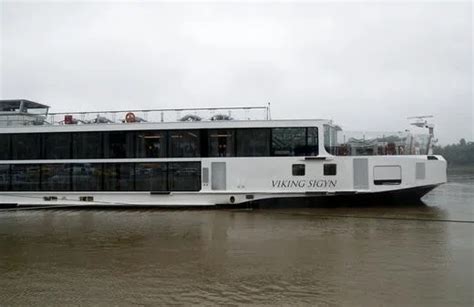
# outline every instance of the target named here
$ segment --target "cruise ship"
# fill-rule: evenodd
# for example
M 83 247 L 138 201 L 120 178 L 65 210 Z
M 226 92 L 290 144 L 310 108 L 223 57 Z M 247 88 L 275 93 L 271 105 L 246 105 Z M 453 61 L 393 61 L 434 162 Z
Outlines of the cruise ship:
M 236 206 L 280 199 L 310 198 L 315 203 L 323 199 L 337 203 L 337 199 L 419 199 L 435 187 L 446 182 L 446 161 L 440 156 L 432 154 L 433 126 L 422 120 L 415 123 L 419 127 L 429 129 L 426 135 L 416 135 L 409 131 L 372 136 L 365 134 L 350 136 L 331 120 L 318 119 L 280 120 L 271 119 L 270 106 L 258 107 L 167 109 L 59 113 L 49 113 L 49 106 L 28 100 L 0 100 L 0 207 L 43 206 L 219 206 Z

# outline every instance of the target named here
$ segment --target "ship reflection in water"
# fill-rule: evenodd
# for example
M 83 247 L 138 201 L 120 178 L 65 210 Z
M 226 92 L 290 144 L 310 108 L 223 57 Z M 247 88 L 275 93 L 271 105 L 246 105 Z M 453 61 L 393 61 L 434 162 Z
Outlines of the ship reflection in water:
M 289 208 L 250 210 L 36 210 L 0 212 L 0 303 L 7 305 L 174 304 L 276 304 L 397 305 L 454 305 L 467 306 L 473 304 L 473 249 L 474 217 L 472 205 L 474 198 L 474 174 L 451 177 L 449 183 L 436 189 L 424 198 L 426 205 L 319 208 Z

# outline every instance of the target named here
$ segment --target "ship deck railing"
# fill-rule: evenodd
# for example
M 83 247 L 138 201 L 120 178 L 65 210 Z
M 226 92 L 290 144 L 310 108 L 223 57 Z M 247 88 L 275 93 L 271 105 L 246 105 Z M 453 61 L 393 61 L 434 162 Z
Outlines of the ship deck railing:
M 87 112 L 71 112 L 49 113 L 45 121 L 46 123 L 54 125 L 69 124 L 101 124 L 114 123 L 143 122 L 155 123 L 158 122 L 175 122 L 198 121 L 235 120 L 270 120 L 270 110 L 269 106 L 258 106 L 256 107 L 220 107 L 198 108 L 178 108 L 122 110 L 97 111 Z
M 407 130 L 403 131 L 386 131 L 382 132 L 378 131 L 339 131 L 336 142 L 325 143 L 326 151 L 331 154 L 338 156 L 363 156 L 386 155 L 425 155 L 429 154 L 430 143 L 432 140 L 430 134 L 416 133 Z

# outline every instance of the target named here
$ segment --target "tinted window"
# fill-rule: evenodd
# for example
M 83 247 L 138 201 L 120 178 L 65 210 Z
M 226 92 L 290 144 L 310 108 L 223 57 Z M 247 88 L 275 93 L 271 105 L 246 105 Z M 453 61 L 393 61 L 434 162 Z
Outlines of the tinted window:
M 104 164 L 103 181 L 104 179 L 104 190 L 109 191 L 130 191 L 134 190 L 134 175 L 133 164 L 129 163 L 113 163 L 111 164 Z
M 10 166 L 8 165 L 0 165 L 0 191 L 5 191 L 9 190 L 10 172 Z
M 103 134 L 104 142 L 104 153 L 106 158 L 134 158 L 134 132 L 119 131 L 117 132 L 108 132 Z
M 46 191 L 66 191 L 70 190 L 71 174 L 71 166 L 67 164 L 42 164 L 41 167 L 41 190 Z
M 136 181 L 135 180 L 136 187 L 135 185 L 136 190 L 141 191 L 168 191 L 167 182 L 167 167 L 166 163 L 137 163 L 135 166 L 135 175 Z
M 201 188 L 201 162 L 180 162 L 178 163 L 168 163 L 169 171 L 168 175 L 169 181 L 169 189 L 172 191 L 199 191 Z
M 169 134 L 170 153 L 170 157 L 200 157 L 200 130 L 178 130 L 176 131 L 171 131 Z
M 306 154 L 306 128 L 274 128 L 272 131 L 272 155 L 277 156 L 302 156 Z
M 328 125 L 324 125 L 324 146 L 326 151 L 330 154 L 337 154 L 337 131 L 335 128 Z
M 74 164 L 72 167 L 72 190 L 77 191 L 98 191 L 102 190 L 102 164 Z
M 234 146 L 234 130 L 220 130 L 208 130 L 208 147 L 209 145 L 208 151 L 209 157 L 229 157 L 234 156 L 235 151 Z
M 10 154 L 10 136 L 6 134 L 0 134 L 0 160 L 9 160 Z
M 327 176 L 335 176 L 337 172 L 337 165 L 335 164 L 324 164 L 324 175 Z
M 72 139 L 73 137 L 73 150 L 72 154 L 74 159 L 93 159 L 102 158 L 102 137 L 101 133 L 95 132 L 88 132 L 84 133 L 74 133 Z
M 270 156 L 270 129 L 240 129 L 236 131 L 237 152 L 237 156 Z
M 306 155 L 309 156 L 316 156 L 319 154 L 318 139 L 318 128 L 316 127 L 311 127 L 307 128 L 307 148 Z
M 71 159 L 71 135 L 68 133 L 47 133 L 43 135 L 43 159 Z
M 295 176 L 304 176 L 305 174 L 305 165 L 303 164 L 293 164 L 292 167 L 292 175 Z
M 41 135 L 37 134 L 17 134 L 12 136 L 12 160 L 41 159 Z
M 137 133 L 137 157 L 142 158 L 153 158 L 166 157 L 167 151 L 166 146 L 167 140 L 165 131 L 144 131 Z
M 12 165 L 11 168 L 12 191 L 35 191 L 39 190 L 40 176 L 40 169 L 39 165 Z

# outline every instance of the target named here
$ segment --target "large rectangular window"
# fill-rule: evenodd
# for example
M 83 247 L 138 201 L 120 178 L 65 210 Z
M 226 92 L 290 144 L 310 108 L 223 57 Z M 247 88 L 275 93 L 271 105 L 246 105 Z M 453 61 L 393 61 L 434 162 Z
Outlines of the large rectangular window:
M 170 157 L 199 157 L 201 149 L 200 146 L 200 130 L 178 130 L 174 131 L 169 131 L 169 149 Z
M 10 135 L 6 134 L 0 134 L 0 160 L 9 160 L 10 158 Z
M 201 190 L 201 162 L 173 162 L 168 164 L 168 183 L 170 191 L 197 191 Z
M 167 163 L 136 163 L 135 166 L 135 185 L 137 191 L 168 191 L 167 180 Z
M 134 165 L 131 163 L 111 163 L 109 164 L 104 164 L 103 181 L 104 179 L 104 191 L 134 191 Z
M 74 164 L 72 167 L 72 191 L 98 191 L 102 190 L 102 164 L 93 164 L 87 163 L 85 164 Z
M 71 159 L 71 135 L 68 133 L 44 133 L 43 136 L 43 140 L 42 144 L 43 148 L 43 159 Z
M 166 131 L 141 131 L 137 133 L 137 137 L 136 139 L 137 145 L 136 149 L 137 153 L 136 157 L 141 158 L 161 158 L 167 156 L 167 135 Z
M 234 145 L 235 139 L 234 134 L 235 134 L 234 130 L 228 129 L 212 129 L 208 131 L 208 153 L 209 157 L 231 157 L 235 155 L 235 149 Z
M 99 159 L 103 157 L 102 134 L 98 132 L 82 132 L 78 133 L 73 133 L 72 142 L 73 143 L 72 148 L 73 148 L 72 153 L 73 159 Z
M 71 166 L 68 164 L 41 164 L 41 191 L 69 191 L 71 188 Z
M 12 190 L 15 191 L 38 191 L 40 183 L 40 165 L 16 164 L 11 166 L 11 170 Z
M 12 147 L 12 160 L 34 160 L 41 159 L 41 134 L 14 134 L 11 141 Z
M 272 131 L 272 156 L 304 156 L 306 153 L 306 128 L 273 128 Z
M 104 150 L 105 158 L 133 158 L 135 153 L 134 152 L 134 141 L 135 133 L 127 131 L 114 131 L 112 132 L 107 132 L 103 134 Z
M 10 178 L 10 166 L 8 165 L 0 165 L 0 191 L 8 191 L 10 187 L 9 188 Z
M 236 134 L 237 150 L 237 156 L 243 157 L 264 156 L 270 156 L 270 129 L 257 128 L 255 129 L 238 129 Z

